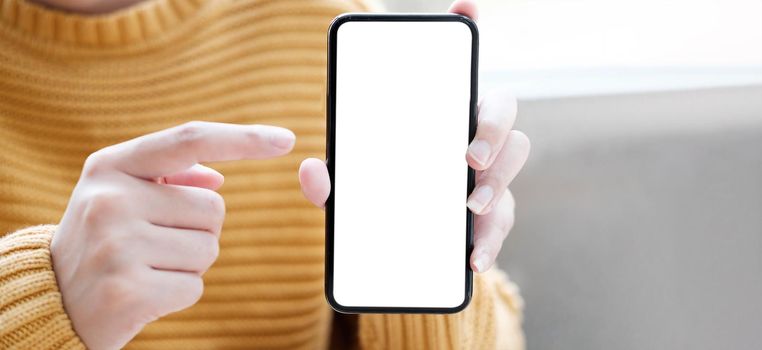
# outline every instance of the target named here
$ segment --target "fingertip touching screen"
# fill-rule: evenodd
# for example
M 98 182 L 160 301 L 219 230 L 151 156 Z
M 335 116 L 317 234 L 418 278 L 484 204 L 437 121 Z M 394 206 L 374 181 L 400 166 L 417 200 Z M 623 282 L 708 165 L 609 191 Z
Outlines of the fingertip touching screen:
M 327 209 L 327 251 L 326 290 L 334 308 L 347 311 L 445 312 L 464 307 L 470 298 L 471 278 L 467 257 L 472 223 L 465 204 L 473 179 L 465 159 L 465 153 L 475 125 L 476 33 L 472 23 L 459 16 L 428 17 L 424 20 L 400 16 L 395 20 L 367 15 L 363 20 L 346 20 L 333 24 L 329 68 L 329 113 L 328 163 L 333 186 Z

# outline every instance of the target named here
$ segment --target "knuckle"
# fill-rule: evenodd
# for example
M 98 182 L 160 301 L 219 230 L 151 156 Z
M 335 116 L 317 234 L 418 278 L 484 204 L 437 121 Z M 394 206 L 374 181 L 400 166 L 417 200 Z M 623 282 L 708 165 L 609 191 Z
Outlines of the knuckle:
M 100 288 L 100 293 L 106 305 L 116 306 L 127 302 L 133 294 L 132 292 L 133 284 L 129 279 L 122 276 L 113 275 L 106 277 L 101 281 Z
M 97 176 L 101 174 L 106 170 L 107 156 L 105 150 L 101 150 L 94 152 L 87 157 L 84 163 L 82 173 L 82 177 L 92 177 Z
M 503 194 L 503 200 L 505 201 L 505 205 L 507 206 L 512 216 L 514 214 L 515 206 L 515 199 L 513 195 L 511 190 L 508 188 L 506 188 Z
M 221 227 L 225 217 L 226 209 L 225 202 L 222 196 L 218 193 L 214 191 L 208 190 L 204 190 L 207 194 L 205 201 L 208 208 L 209 216 L 215 229 Z
M 488 235 L 485 239 L 485 245 L 491 248 L 495 247 L 500 245 L 504 236 L 503 237 L 504 228 L 502 224 L 493 222 L 487 225 Z
M 257 145 L 261 145 L 267 141 L 267 136 L 265 132 L 264 127 L 260 125 L 255 125 L 244 131 L 244 136 L 248 144 Z
M 208 200 L 213 212 L 214 213 L 223 217 L 226 211 L 224 198 L 218 193 L 214 191 L 208 190 L 209 196 Z
M 185 300 L 186 307 L 192 306 L 198 302 L 201 298 L 203 294 L 204 288 L 203 280 L 199 277 L 196 277 L 189 279 L 187 283 L 184 283 L 185 285 L 181 287 L 184 292 Z
M 96 245 L 94 254 L 92 256 L 92 260 L 95 265 L 103 268 L 111 272 L 120 272 L 123 268 L 124 262 L 122 258 L 126 242 L 116 236 L 111 236 L 103 239 Z
M 521 151 L 527 153 L 529 152 L 531 147 L 531 143 L 527 135 L 522 132 L 518 130 L 512 130 L 510 134 L 511 144 L 512 142 L 512 147 L 516 147 Z
M 504 226 L 504 228 L 501 232 L 502 236 L 501 235 L 502 240 L 505 240 L 509 235 L 513 225 L 513 220 L 509 220 L 511 221 L 506 222 Z
M 197 144 L 201 140 L 205 126 L 206 122 L 196 121 L 190 121 L 179 126 L 175 128 L 174 135 L 176 143 L 182 146 L 192 146 Z
M 510 214 L 511 213 L 504 213 L 504 218 L 494 225 L 494 230 L 498 239 L 501 244 L 508 236 L 513 225 L 513 220 Z
M 216 261 L 219 256 L 220 251 L 219 244 L 218 240 L 214 237 L 208 234 L 209 238 L 208 237 L 209 242 L 205 242 L 203 255 L 204 257 L 204 261 L 207 269 Z
M 104 239 L 98 246 L 96 256 L 100 262 L 106 262 L 112 259 L 117 256 L 120 252 L 120 246 L 116 240 L 112 238 L 108 239 Z
M 513 199 L 509 191 L 505 196 L 509 198 L 505 200 L 508 201 L 507 208 L 503 210 L 505 210 L 504 221 L 502 226 L 503 234 L 504 234 L 503 239 L 507 237 L 512 229 L 515 223 L 515 206 L 513 203 Z
M 123 206 L 126 199 L 124 194 L 118 191 L 111 189 L 107 190 L 101 190 L 93 191 L 86 196 L 84 206 L 82 217 L 87 223 L 96 225 L 102 222 L 106 218 L 118 212 L 120 206 Z

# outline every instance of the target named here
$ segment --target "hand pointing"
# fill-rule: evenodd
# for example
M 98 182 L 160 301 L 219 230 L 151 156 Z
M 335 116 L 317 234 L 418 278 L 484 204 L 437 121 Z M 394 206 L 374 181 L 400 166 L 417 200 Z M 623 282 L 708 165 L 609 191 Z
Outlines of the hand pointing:
M 218 240 L 225 215 L 225 203 L 215 190 L 222 185 L 223 177 L 217 172 L 198 163 L 205 162 L 271 158 L 289 153 L 296 139 L 290 130 L 269 126 L 192 122 L 144 136 L 97 151 L 88 158 L 51 244 L 51 251 L 55 273 L 63 298 L 64 306 L 80 338 L 91 349 L 120 349 L 148 323 L 164 315 L 184 309 L 197 302 L 203 291 L 202 275 L 217 258 L 219 250 Z

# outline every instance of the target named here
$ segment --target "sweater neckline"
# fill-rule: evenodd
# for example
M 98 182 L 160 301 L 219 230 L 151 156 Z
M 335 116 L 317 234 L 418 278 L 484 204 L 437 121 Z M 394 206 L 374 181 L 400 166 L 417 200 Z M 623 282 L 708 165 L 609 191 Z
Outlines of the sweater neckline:
M 0 0 L 0 25 L 23 33 L 24 36 L 34 36 L 47 41 L 93 48 L 109 48 L 124 47 L 149 41 L 175 28 L 199 12 L 207 0 L 147 0 L 114 12 L 98 15 L 83 15 L 50 8 L 23 0 Z

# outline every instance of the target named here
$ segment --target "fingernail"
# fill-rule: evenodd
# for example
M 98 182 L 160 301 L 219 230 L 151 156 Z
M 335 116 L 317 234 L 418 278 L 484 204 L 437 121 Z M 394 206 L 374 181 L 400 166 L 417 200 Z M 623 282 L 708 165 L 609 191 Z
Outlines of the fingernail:
M 468 152 L 472 158 L 482 165 L 485 165 L 489 159 L 491 152 L 489 143 L 483 140 L 475 140 L 469 145 Z
M 206 174 L 220 174 L 217 171 L 209 167 L 205 166 L 201 164 L 196 164 L 196 169 Z
M 483 272 L 487 269 L 489 261 L 489 257 L 486 253 L 482 251 L 482 252 L 478 253 L 474 259 L 474 268 L 475 266 L 477 272 Z
M 295 136 L 293 132 L 287 129 L 281 128 L 274 128 L 270 134 L 270 143 L 274 146 L 278 148 L 285 149 L 289 149 L 293 147 L 295 140 Z
M 467 206 L 475 213 L 481 213 L 491 200 L 493 196 L 493 191 L 491 186 L 485 185 L 479 187 L 472 193 L 467 202 Z

